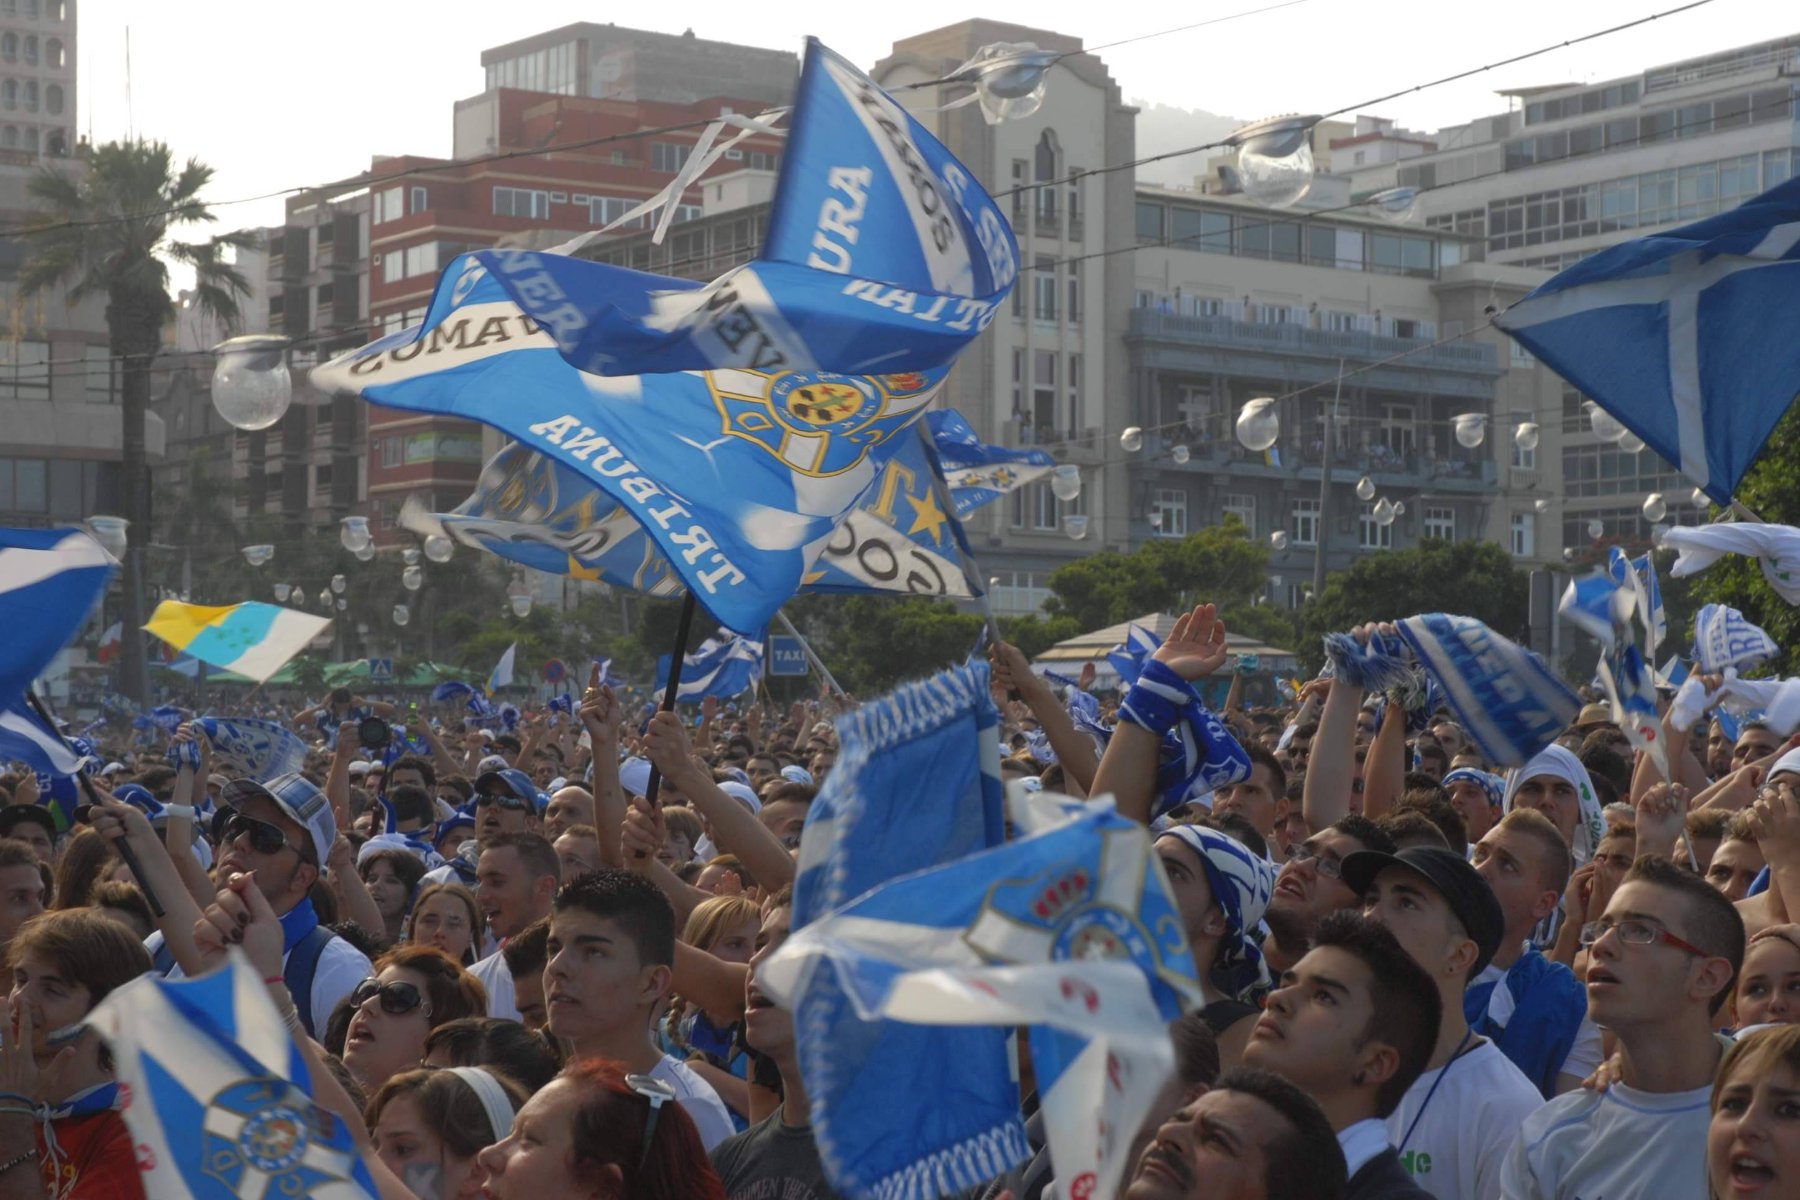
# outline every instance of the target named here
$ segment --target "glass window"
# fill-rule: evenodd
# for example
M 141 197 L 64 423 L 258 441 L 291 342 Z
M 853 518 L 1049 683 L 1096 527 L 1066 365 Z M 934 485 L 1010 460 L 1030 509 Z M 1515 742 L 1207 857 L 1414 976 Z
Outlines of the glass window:
M 662 142 L 652 142 L 651 168 L 659 172 L 672 174 L 679 171 L 692 153 L 692 145 Z
M 1136 226 L 1138 239 L 1142 242 L 1161 242 L 1164 238 L 1164 205 L 1139 202 L 1136 206 Z
M 1384 525 L 1377 521 L 1370 506 L 1365 506 L 1359 516 L 1359 547 L 1366 550 L 1391 548 L 1393 544 L 1393 522 Z
M 1044 321 L 1055 321 L 1057 311 L 1057 283 L 1054 257 L 1038 256 L 1033 274 L 1034 314 L 1036 319 Z
M 17 511 L 31 513 L 43 513 L 48 511 L 48 497 L 46 464 L 43 460 L 31 459 L 16 459 L 14 463 L 15 489 L 14 506 Z
M 107 346 L 91 346 L 84 347 L 82 369 L 86 403 L 109 404 L 118 402 L 117 384 L 118 366 Z
M 1293 544 L 1306 546 L 1318 545 L 1320 502 L 1316 499 L 1295 499 L 1292 503 L 1289 532 Z
M 87 515 L 82 508 L 82 464 L 79 460 L 63 459 L 53 459 L 48 463 L 49 497 L 49 512 L 56 517 L 77 518 Z
M 1170 239 L 1172 244 L 1178 244 L 1185 248 L 1215 253 L 1231 253 L 1230 227 L 1231 222 L 1229 214 L 1213 211 L 1177 207 L 1170 210 Z
M 1187 494 L 1183 490 L 1157 489 L 1149 517 L 1157 537 L 1185 537 L 1188 532 L 1188 521 Z
M 549 198 L 547 190 L 494 187 L 494 215 L 546 220 L 549 214 Z
M 1536 556 L 1535 541 L 1535 513 L 1517 513 L 1511 517 L 1511 551 L 1515 557 L 1529 558 Z
M 1300 261 L 1300 225 L 1292 222 L 1273 222 L 1269 228 L 1270 257 L 1279 261 L 1296 262 Z
M 1236 516 L 1253 538 L 1256 534 L 1256 504 L 1254 495 L 1246 493 L 1227 493 L 1221 513 L 1226 516 Z
M 1455 540 L 1455 509 L 1448 507 L 1429 506 L 1424 509 L 1423 522 L 1423 533 L 1425 537 L 1451 541 Z
M 1400 273 L 1402 266 L 1402 239 L 1398 236 L 1386 234 L 1374 234 L 1369 237 L 1372 264 L 1376 270 L 1386 273 Z

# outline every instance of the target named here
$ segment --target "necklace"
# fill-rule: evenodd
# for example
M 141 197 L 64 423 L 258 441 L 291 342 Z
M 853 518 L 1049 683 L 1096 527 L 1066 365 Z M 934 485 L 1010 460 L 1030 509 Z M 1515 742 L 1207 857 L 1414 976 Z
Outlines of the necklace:
M 1471 1027 L 1465 1034 L 1452 1057 L 1441 1070 L 1428 1091 L 1419 1111 L 1410 1123 L 1402 1140 L 1397 1148 L 1397 1152 L 1403 1153 L 1417 1125 L 1425 1113 L 1436 1091 L 1454 1064 L 1462 1055 L 1475 1034 Z

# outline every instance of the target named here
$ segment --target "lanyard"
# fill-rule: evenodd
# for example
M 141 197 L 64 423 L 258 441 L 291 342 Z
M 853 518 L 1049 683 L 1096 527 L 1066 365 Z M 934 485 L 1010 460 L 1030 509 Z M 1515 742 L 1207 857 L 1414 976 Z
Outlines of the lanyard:
M 1460 1059 L 1470 1041 L 1475 1035 L 1473 1028 L 1469 1028 L 1452 1057 L 1445 1065 L 1429 1089 L 1419 1111 L 1415 1115 L 1396 1151 L 1403 1153 L 1417 1125 L 1425 1113 L 1436 1091 L 1456 1061 Z

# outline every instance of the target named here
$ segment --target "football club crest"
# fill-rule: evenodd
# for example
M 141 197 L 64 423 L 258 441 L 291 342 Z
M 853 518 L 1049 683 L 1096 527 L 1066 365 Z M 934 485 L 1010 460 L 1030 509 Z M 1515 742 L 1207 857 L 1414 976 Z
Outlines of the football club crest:
M 982 912 L 964 936 L 970 946 L 989 960 L 1007 962 L 1110 959 L 1134 961 L 1154 969 L 1160 967 L 1163 956 L 1156 936 L 1141 922 L 1139 909 L 1143 888 L 1143 872 L 1112 873 L 1103 885 L 1087 867 L 1077 864 L 1059 864 L 1030 879 L 1003 880 L 991 887 Z M 1132 857 L 1123 845 L 1114 849 L 1120 857 Z
M 860 465 L 871 449 L 901 432 L 929 402 L 944 372 L 913 372 L 882 376 L 854 376 L 823 372 L 793 372 L 772 374 L 735 370 L 709 371 L 706 377 L 723 421 L 723 432 L 757 443 L 794 472 L 815 478 L 839 475 Z
M 217 1094 L 205 1110 L 202 1171 L 227 1186 L 233 1195 L 250 1198 L 310 1195 L 322 1185 L 344 1181 L 343 1173 L 320 1168 L 340 1165 L 342 1152 L 317 1144 L 324 1132 L 316 1127 L 321 1115 L 315 1104 L 286 1080 L 269 1077 L 238 1081 Z

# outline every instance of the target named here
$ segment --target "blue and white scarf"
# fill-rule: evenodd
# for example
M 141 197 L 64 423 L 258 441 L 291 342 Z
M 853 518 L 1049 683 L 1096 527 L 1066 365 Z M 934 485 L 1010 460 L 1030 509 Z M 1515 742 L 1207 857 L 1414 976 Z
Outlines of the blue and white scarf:
M 1159 815 L 1199 792 L 1212 791 L 1247 779 L 1252 771 L 1249 757 L 1221 721 L 1202 705 L 1192 685 L 1164 663 L 1151 659 L 1144 663 L 1139 676 L 1119 708 L 1119 720 L 1133 724 L 1164 740 L 1157 773 L 1157 801 L 1153 815 Z
M 1220 906 L 1230 929 L 1219 945 L 1212 971 L 1213 977 L 1234 1000 L 1247 1001 L 1269 991 L 1270 977 L 1255 935 L 1271 899 L 1276 876 L 1274 866 L 1225 833 L 1195 825 L 1173 825 L 1162 834 L 1180 840 L 1199 856 L 1215 902 Z
M 1779 654 L 1780 648 L 1766 632 L 1748 620 L 1736 609 L 1720 604 L 1708 604 L 1701 607 L 1695 618 L 1695 636 L 1694 655 L 1703 673 L 1714 674 L 1733 668 L 1741 672 L 1761 665 Z

